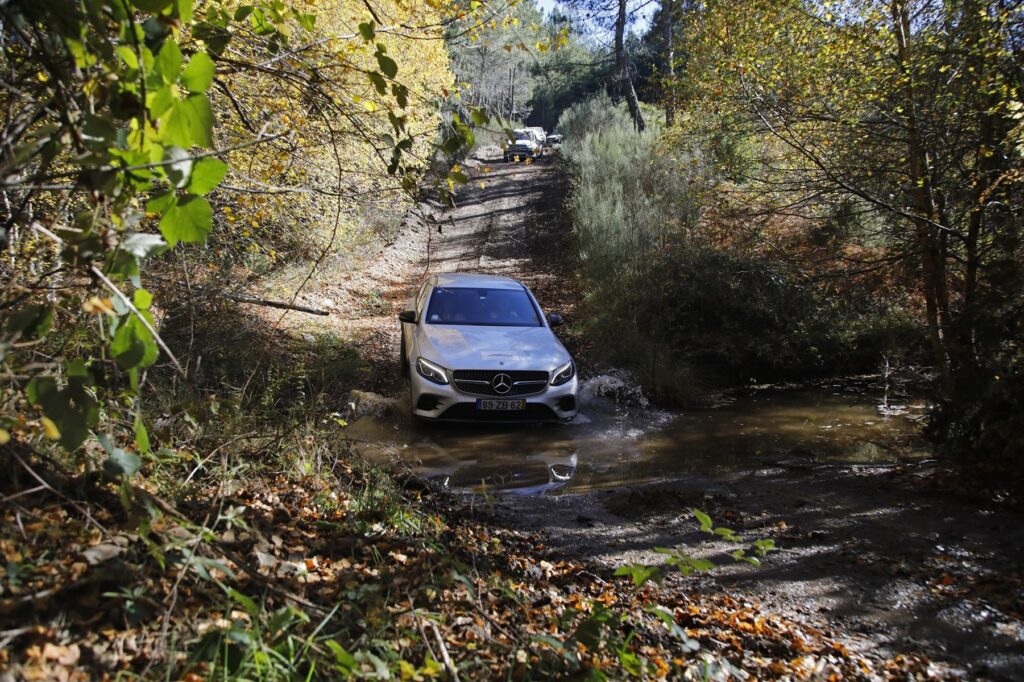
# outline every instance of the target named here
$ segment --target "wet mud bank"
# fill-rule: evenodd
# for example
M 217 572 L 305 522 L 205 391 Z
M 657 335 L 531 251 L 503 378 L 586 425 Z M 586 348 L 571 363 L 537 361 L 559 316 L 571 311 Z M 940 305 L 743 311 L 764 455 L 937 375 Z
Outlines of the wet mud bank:
M 608 579 L 618 565 L 660 563 L 657 547 L 685 546 L 693 555 L 711 559 L 723 567 L 699 577 L 669 579 L 680 589 L 714 592 L 723 590 L 755 601 L 764 609 L 823 630 L 832 629 L 854 649 L 883 654 L 916 653 L 937 661 L 936 675 L 974 679 L 1024 679 L 1024 584 L 1021 579 L 1024 562 L 1024 518 L 1019 507 L 997 499 L 981 499 L 960 486 L 954 471 L 934 460 L 897 464 L 824 463 L 780 453 L 724 475 L 694 474 L 668 481 L 557 496 L 501 497 L 494 503 L 492 523 L 536 531 L 545 536 L 550 556 L 591 560 Z M 726 555 L 735 545 L 714 541 L 700 531 L 689 510 L 695 506 L 747 538 L 773 538 L 780 550 L 767 555 L 760 570 L 734 562 Z

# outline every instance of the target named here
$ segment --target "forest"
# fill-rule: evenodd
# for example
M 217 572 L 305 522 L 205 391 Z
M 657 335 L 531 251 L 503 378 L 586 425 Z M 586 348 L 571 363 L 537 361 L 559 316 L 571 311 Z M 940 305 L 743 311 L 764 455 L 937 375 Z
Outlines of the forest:
M 0 4 L 0 552 L 0 680 L 213 679 L 1019 679 L 1024 672 L 1021 531 L 1024 415 L 1024 5 L 1018 0 L 11 0 Z M 574 425 L 492 431 L 412 425 L 398 359 L 399 313 L 427 273 L 469 269 L 516 276 L 567 317 L 561 337 L 591 401 Z M 956 634 L 893 634 L 881 618 L 860 641 L 850 621 L 808 615 L 764 592 L 772 567 L 825 577 L 808 544 L 842 527 L 851 546 L 844 571 L 921 587 L 920 602 L 990 614 Z M 547 462 L 540 495 L 508 494 L 512 475 L 487 462 L 542 459 L 572 440 L 570 474 Z M 539 158 L 504 162 L 501 147 L 527 125 L 562 137 Z M 766 431 L 749 436 L 766 400 L 805 401 Z M 629 443 L 664 436 L 670 471 L 638 473 L 652 456 Z M 669 529 L 622 554 L 612 552 L 618 528 Z M 439 486 L 420 459 L 461 452 Z M 672 425 L 734 413 L 720 432 Z M 737 447 L 751 450 L 729 480 L 715 477 Z M 678 461 L 706 448 L 712 465 L 686 470 Z M 863 531 L 860 503 L 891 519 Z M 874 459 L 829 459 L 833 448 L 852 447 Z M 958 541 L 970 536 L 972 556 L 954 567 Z M 631 474 L 584 464 L 606 456 Z M 975 644 L 951 645 L 972 628 Z

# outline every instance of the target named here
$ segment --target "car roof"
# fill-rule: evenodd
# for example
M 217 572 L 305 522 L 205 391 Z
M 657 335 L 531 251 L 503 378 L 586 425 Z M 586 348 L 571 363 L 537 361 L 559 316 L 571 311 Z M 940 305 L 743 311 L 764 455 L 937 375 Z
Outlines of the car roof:
M 462 287 L 471 288 L 475 287 L 499 289 L 521 289 L 525 287 L 512 277 L 472 273 L 440 273 L 435 276 L 435 287 Z

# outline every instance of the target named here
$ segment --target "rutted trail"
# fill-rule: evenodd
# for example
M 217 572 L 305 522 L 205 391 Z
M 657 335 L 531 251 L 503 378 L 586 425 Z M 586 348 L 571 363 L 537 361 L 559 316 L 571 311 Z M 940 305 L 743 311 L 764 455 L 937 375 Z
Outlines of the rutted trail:
M 334 277 L 329 274 L 308 285 L 299 302 L 328 310 L 332 314 L 325 319 L 297 312 L 273 314 L 280 326 L 295 333 L 330 333 L 357 343 L 372 372 L 366 388 L 389 393 L 401 390 L 395 371 L 399 339 L 396 317 L 427 273 L 465 271 L 510 275 L 528 283 L 543 306 L 566 312 L 575 303 L 564 255 L 567 233 L 559 221 L 561 176 L 553 158 L 546 157 L 532 163 L 503 163 L 498 149 L 466 161 L 463 169 L 472 181 L 457 190 L 454 209 L 425 204 L 418 206 L 405 217 L 400 234 L 357 268 Z

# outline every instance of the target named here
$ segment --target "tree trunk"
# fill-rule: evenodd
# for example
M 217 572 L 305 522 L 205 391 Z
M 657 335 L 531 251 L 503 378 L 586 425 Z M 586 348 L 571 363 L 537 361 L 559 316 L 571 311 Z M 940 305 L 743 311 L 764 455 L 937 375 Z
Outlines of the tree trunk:
M 624 40 L 627 11 L 627 0 L 618 0 L 618 12 L 615 27 L 615 46 L 616 80 L 620 94 L 625 98 L 637 132 L 643 132 L 645 125 L 635 90 L 630 77 L 624 49 Z
M 927 320 L 934 361 L 941 380 L 942 396 L 949 398 L 953 385 L 948 349 L 949 296 L 942 242 L 935 223 L 939 216 L 933 199 L 929 158 L 923 144 L 915 112 L 915 95 L 911 69 L 910 38 L 911 32 L 909 12 L 904 0 L 894 0 L 891 7 L 894 32 L 897 44 L 897 59 L 904 76 L 902 89 L 903 103 L 907 118 L 907 161 L 913 208 L 916 216 L 913 220 L 916 240 L 921 259 L 923 292 L 925 296 Z
M 665 81 L 665 122 L 666 128 L 670 128 L 674 123 L 676 103 L 675 98 L 675 74 L 674 70 L 675 52 L 674 36 L 675 8 L 675 0 L 663 0 L 662 7 L 662 17 L 663 65 L 662 70 Z

